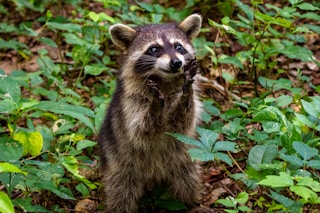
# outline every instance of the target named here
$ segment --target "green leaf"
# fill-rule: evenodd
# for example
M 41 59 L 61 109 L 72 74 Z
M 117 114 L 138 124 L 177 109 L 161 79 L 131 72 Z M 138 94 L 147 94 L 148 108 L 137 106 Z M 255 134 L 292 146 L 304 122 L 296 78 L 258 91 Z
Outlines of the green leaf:
M 320 184 L 319 182 L 314 180 L 313 178 L 309 177 L 297 177 L 297 185 L 309 187 L 311 189 L 316 192 L 320 192 Z
M 289 208 L 292 213 L 297 213 L 301 212 L 302 203 L 301 202 L 297 202 L 286 197 L 278 193 L 271 190 L 271 198 L 275 200 L 286 207 L 288 210 Z
M 249 153 L 248 160 L 248 164 L 255 169 L 259 171 L 260 169 L 260 165 L 263 164 L 267 163 L 271 163 L 272 161 L 278 153 L 278 148 L 276 145 L 272 144 L 266 144 L 262 145 L 257 145 L 252 148 Z
M 0 192 L 0 212 L 7 213 L 13 213 L 15 212 L 14 209 L 13 205 L 11 200 L 7 194 L 1 191 Z
M 180 141 L 184 143 L 192 145 L 198 147 L 205 149 L 207 148 L 204 145 L 204 144 L 197 140 L 189 137 L 182 134 L 176 133 L 165 133 L 167 134 L 174 137 L 175 138 Z
M 93 146 L 97 145 L 97 142 L 92 141 L 88 140 L 81 140 L 83 141 L 79 141 L 76 146 L 77 150 L 81 150 L 85 149 L 89 147 L 93 147 Z
M 242 69 L 243 69 L 243 65 L 239 59 L 238 57 L 232 56 L 225 56 L 227 57 L 222 57 L 218 59 L 218 63 L 227 64 L 232 64 Z
M 86 179 L 83 176 L 79 174 L 79 164 L 77 159 L 73 156 L 64 156 L 66 157 L 62 157 L 61 156 L 60 161 L 65 168 L 76 177 L 82 180 Z
M 231 208 L 236 206 L 236 202 L 229 199 L 218 199 L 216 202 L 216 203 L 221 204 L 226 207 L 227 207 Z
M 303 10 L 308 10 L 315 11 L 320 10 L 320 8 L 318 7 L 316 7 L 309 3 L 303 2 L 305 3 L 302 3 L 296 6 L 300 9 Z
M 0 157 L 0 161 L 17 161 L 22 157 L 23 153 L 23 148 L 22 144 L 18 142 L 11 139 L 6 140 L 5 138 L 0 138 L 0 153 L 1 153 Z
M 243 1 L 237 0 L 236 1 L 236 2 L 239 7 L 239 9 L 243 11 L 246 15 L 248 19 L 252 22 L 254 21 L 254 11 L 247 5 L 243 3 L 241 2 Z
M 0 173 L 6 172 L 15 173 L 21 173 L 25 175 L 28 173 L 24 172 L 14 165 L 10 163 L 4 162 L 0 162 Z
M 52 47 L 58 47 L 56 43 L 51 39 L 46 37 L 41 37 L 39 40 L 43 43 L 48 45 Z
M 307 201 L 313 196 L 315 196 L 311 194 L 315 194 L 315 192 L 308 188 L 304 186 L 294 185 L 295 186 L 290 186 L 290 191 L 291 191 L 298 195 Z
M 299 158 L 297 156 L 289 155 L 288 155 L 281 153 L 280 156 L 281 158 L 294 166 L 298 166 L 297 167 L 301 168 L 304 166 L 304 162 Z
M 5 74 L 1 74 L 1 71 L 0 73 L 0 98 L 5 99 L 9 99 L 17 103 L 20 101 L 21 97 L 20 87 L 18 81 L 15 80 L 9 76 Z
M 293 147 L 298 154 L 302 157 L 304 161 L 306 161 L 313 157 L 318 155 L 319 151 L 315 148 L 312 148 L 310 147 L 306 144 L 301 142 L 293 142 Z
M 279 176 L 273 175 L 267 175 L 265 179 L 257 183 L 260 185 L 264 185 L 272 187 L 287 187 L 292 186 L 294 185 L 293 178 L 289 175 L 283 172 L 281 172 L 280 171 Z
M 320 170 L 320 160 L 311 160 L 307 162 L 307 166 L 310 167 L 314 169 Z
M 90 192 L 85 184 L 81 183 L 76 186 L 77 191 L 78 191 L 83 195 L 81 196 L 86 197 L 90 196 Z
M 33 201 L 31 197 L 25 197 L 23 198 L 17 198 L 13 200 L 14 206 L 18 206 L 20 208 L 25 212 L 46 212 L 50 213 L 52 211 L 47 210 L 43 207 L 38 205 L 33 204 L 32 201 Z
M 293 97 L 288 95 L 283 95 L 279 96 L 276 100 L 276 105 L 279 107 L 283 107 L 291 104 L 293 100 Z
M 80 106 L 76 106 L 61 102 L 45 101 L 41 101 L 39 104 L 34 106 L 33 108 L 47 112 L 48 111 L 58 114 L 61 114 L 69 116 L 77 119 L 93 130 L 95 130 L 93 125 L 89 118 L 88 117 L 94 118 L 94 113 L 91 109 Z
M 204 162 L 211 161 L 215 159 L 216 159 L 216 157 L 215 153 L 213 153 L 207 150 L 207 149 L 196 148 L 192 148 L 188 150 L 188 152 L 190 155 L 192 160 L 193 160 L 197 159 L 202 161 Z
M 283 49 L 278 51 L 281 53 L 292 59 L 299 59 L 305 62 L 312 61 L 313 59 L 313 53 L 308 49 L 304 47 L 298 46 L 288 46 Z
M 104 71 L 108 69 L 106 67 L 95 64 L 96 65 L 87 65 L 84 67 L 86 75 L 87 74 L 89 74 L 95 76 L 99 75 Z
M 34 186 L 35 187 L 36 187 L 43 190 L 47 190 L 52 192 L 58 196 L 59 197 L 63 199 L 72 200 L 76 200 L 72 195 L 68 194 L 57 187 L 54 183 L 55 182 L 49 181 L 37 181 Z
M 317 108 L 317 106 L 313 103 L 315 102 L 309 102 L 302 100 L 301 99 L 301 103 L 305 111 L 309 114 L 315 117 L 315 118 L 319 118 L 320 112 L 319 108 Z
M 31 155 L 32 156 L 38 156 L 41 152 L 43 145 L 43 138 L 40 132 L 36 131 L 32 131 L 24 129 L 19 129 L 18 132 L 15 132 L 13 137 L 14 139 L 15 140 L 20 142 L 23 146 L 23 156 Z
M 225 141 L 218 141 L 220 142 L 216 142 L 214 146 L 213 151 L 230 151 L 234 152 L 236 151 L 236 147 L 237 143 L 233 142 Z
M 80 33 L 82 32 L 81 27 L 79 24 L 67 23 L 48 22 L 47 21 L 46 25 L 53 29 L 55 29 L 64 30 L 71 33 L 77 32 L 75 33 Z
M 237 203 L 242 204 L 244 204 L 248 201 L 249 197 L 248 193 L 246 192 L 241 192 L 241 194 L 240 192 L 236 198 Z
M 307 126 L 314 129 L 316 128 L 315 124 L 307 117 L 305 115 L 297 113 L 294 113 L 298 121 Z
M 199 138 L 199 139 L 202 143 L 208 150 L 212 150 L 213 146 L 215 143 L 218 137 L 218 133 L 215 132 L 211 130 L 199 127 L 196 127 L 196 130 L 200 137 Z
M 221 152 L 216 152 L 218 153 L 214 153 L 215 159 L 220 160 L 226 163 L 230 166 L 232 166 L 232 161 L 230 157 L 226 154 Z

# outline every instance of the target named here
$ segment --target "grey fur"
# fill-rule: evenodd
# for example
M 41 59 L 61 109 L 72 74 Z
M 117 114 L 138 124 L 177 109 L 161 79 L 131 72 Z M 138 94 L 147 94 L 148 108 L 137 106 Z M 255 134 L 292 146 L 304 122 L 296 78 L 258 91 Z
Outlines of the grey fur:
M 125 52 L 117 82 L 117 86 L 98 137 L 105 196 L 104 201 L 107 213 L 134 213 L 138 211 L 137 203 L 147 190 L 151 190 L 156 184 L 166 183 L 176 198 L 189 205 L 196 204 L 200 191 L 200 169 L 198 165 L 190 160 L 186 145 L 165 134 L 167 132 L 177 132 L 191 136 L 195 136 L 195 127 L 199 116 L 201 105 L 194 91 L 197 83 L 193 83 L 197 69 L 197 65 L 190 40 L 197 35 L 201 25 L 201 15 L 192 15 L 178 25 L 173 24 L 151 25 L 142 26 L 134 29 L 121 24 L 114 25 L 110 29 L 110 33 L 115 44 L 124 49 Z M 156 56 L 146 57 L 146 52 L 155 42 L 159 42 L 161 53 Z M 166 62 L 171 60 L 174 56 L 183 63 L 179 69 L 180 62 L 176 64 L 175 70 L 170 69 Z M 172 47 L 171 43 L 179 41 L 187 52 L 176 52 L 177 46 Z M 143 63 L 151 63 L 144 67 Z M 136 65 L 139 59 L 141 64 Z

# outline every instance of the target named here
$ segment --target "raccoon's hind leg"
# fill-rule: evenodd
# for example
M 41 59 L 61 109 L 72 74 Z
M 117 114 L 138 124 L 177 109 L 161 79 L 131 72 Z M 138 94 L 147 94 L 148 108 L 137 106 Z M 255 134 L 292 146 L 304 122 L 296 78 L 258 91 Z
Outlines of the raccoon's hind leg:
M 143 196 L 144 190 L 143 184 L 132 177 L 135 176 L 128 171 L 122 172 L 117 171 L 113 171 L 105 175 L 104 182 L 105 188 L 104 193 L 105 191 L 105 197 L 104 201 L 105 201 L 106 212 L 111 213 L 136 213 L 138 210 L 138 203 L 139 199 Z
M 191 161 L 191 160 L 187 155 L 185 159 L 180 161 L 180 164 L 175 164 L 179 167 L 177 168 L 172 167 L 176 170 L 171 173 L 172 175 L 169 180 L 171 189 L 175 197 L 186 204 L 190 207 L 194 207 L 199 203 L 201 195 L 201 180 L 200 178 L 201 170 L 199 165 Z

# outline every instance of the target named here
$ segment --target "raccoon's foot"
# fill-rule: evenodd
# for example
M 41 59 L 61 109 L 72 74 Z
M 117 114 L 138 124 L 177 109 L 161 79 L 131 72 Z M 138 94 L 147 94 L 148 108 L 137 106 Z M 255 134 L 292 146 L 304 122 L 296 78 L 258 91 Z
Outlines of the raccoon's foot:
M 189 63 L 184 66 L 184 78 L 183 93 L 187 95 L 191 94 L 192 92 L 191 86 L 194 81 L 193 77 L 195 76 L 198 69 L 198 64 L 196 58 L 193 58 Z
M 158 83 L 155 81 L 151 79 L 147 79 L 147 86 L 148 86 L 150 90 L 157 99 L 158 101 L 159 99 L 160 106 L 163 107 L 164 105 L 164 103 L 165 99 L 163 95 L 159 89 L 158 87 Z

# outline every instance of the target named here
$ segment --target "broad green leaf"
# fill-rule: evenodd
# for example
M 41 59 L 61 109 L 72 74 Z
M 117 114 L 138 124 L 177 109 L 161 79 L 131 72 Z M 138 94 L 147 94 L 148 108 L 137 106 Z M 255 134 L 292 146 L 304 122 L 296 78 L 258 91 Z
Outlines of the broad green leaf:
M 309 177 L 299 177 L 295 178 L 297 179 L 297 185 L 309 187 L 311 189 L 316 192 L 320 192 L 320 184 L 319 182 L 314 180 L 313 178 Z
M 32 131 L 24 129 L 20 129 L 18 132 L 14 133 L 14 137 L 13 135 L 14 140 L 19 141 L 23 146 L 23 156 L 31 155 L 32 156 L 38 156 L 41 152 L 43 145 L 43 138 L 40 132 L 36 131 Z
M 98 22 L 100 20 L 100 16 L 95 12 L 91 11 L 88 13 L 89 18 L 91 18 L 94 22 Z
M 304 26 L 313 31 L 319 34 L 320 34 L 320 26 L 316 25 L 309 24 L 305 24 Z
M 293 100 L 293 97 L 288 95 L 283 95 L 279 96 L 276 100 L 276 105 L 279 107 L 283 107 L 291 104 Z
M 39 40 L 43 43 L 48 45 L 52 47 L 58 47 L 56 43 L 51 39 L 46 37 L 41 37 Z
M 312 148 L 307 145 L 307 144 L 300 142 L 293 142 L 293 147 L 296 151 L 303 159 L 305 161 L 306 161 L 313 157 L 318 155 L 319 151 L 315 148 Z
M 199 135 L 200 135 L 199 139 L 204 145 L 208 150 L 212 150 L 213 146 L 215 143 L 218 137 L 218 133 L 217 133 L 212 130 L 207 129 L 199 127 L 196 127 L 196 130 Z
M 63 199 L 72 200 L 76 200 L 73 196 L 73 195 L 68 194 L 57 187 L 54 183 L 55 182 L 49 181 L 39 181 L 38 183 L 37 181 L 34 187 L 38 187 L 37 188 L 50 191 L 57 195 L 59 197 Z
M 307 162 L 307 166 L 310 167 L 314 169 L 320 170 L 320 160 L 311 160 Z
M 262 145 L 257 145 L 252 148 L 249 153 L 248 160 L 248 164 L 255 169 L 259 171 L 260 169 L 260 165 L 263 164 L 267 163 L 271 163 L 272 161 L 278 153 L 278 148 L 276 145 L 272 144 L 266 144 Z
M 296 6 L 300 9 L 303 10 L 317 11 L 318 10 L 319 12 L 320 8 L 318 7 L 316 7 L 309 3 L 303 2 L 305 3 L 302 3 Z
M 254 21 L 254 12 L 252 8 L 251 8 L 247 5 L 243 3 L 241 2 L 243 1 L 237 0 L 236 1 L 236 2 L 239 7 L 239 9 L 243 11 L 246 15 L 248 19 L 252 22 Z
M 9 99 L 16 103 L 17 103 L 20 101 L 21 97 L 20 87 L 19 82 L 9 76 L 1 72 L 0 73 L 0 98 L 5 99 Z
M 202 162 L 212 161 L 216 159 L 215 153 L 213 153 L 207 150 L 208 149 L 198 148 L 192 148 L 188 150 L 188 152 L 190 155 L 192 160 L 198 159 L 199 160 L 204 161 Z
M 313 54 L 310 50 L 305 47 L 297 46 L 288 46 L 283 49 L 278 51 L 281 53 L 292 59 L 300 59 L 300 60 L 305 62 L 312 61 L 313 59 Z
M 184 143 L 189 144 L 194 146 L 199 147 L 203 149 L 207 149 L 206 148 L 204 145 L 204 144 L 197 140 L 181 134 L 177 133 L 165 133 L 167 134 L 174 137 L 175 138 L 180 141 Z
M 0 161 L 17 161 L 22 157 L 23 153 L 23 148 L 22 144 L 9 138 L 8 139 L 2 138 L 0 138 Z
M 236 206 L 236 202 L 229 199 L 218 199 L 216 202 L 216 203 L 221 204 L 226 207 L 230 207 L 228 208 L 235 207 Z
M 301 202 L 297 202 L 286 197 L 278 193 L 271 190 L 270 192 L 271 196 L 271 198 L 275 200 L 283 205 L 288 209 L 290 209 L 291 213 L 300 213 L 301 211 L 302 204 Z
M 216 142 L 214 146 L 213 151 L 230 151 L 235 152 L 236 150 L 236 145 L 238 145 L 234 142 L 224 141 L 219 141 L 217 142 Z
M 14 206 L 18 206 L 25 212 L 38 212 L 36 213 L 45 212 L 51 213 L 49 212 L 52 212 L 39 205 L 36 205 L 31 202 L 33 201 L 31 197 L 24 197 L 22 198 L 17 198 L 13 200 Z
M 89 147 L 93 147 L 93 146 L 97 145 L 97 142 L 92 141 L 88 140 L 82 140 L 80 141 L 79 141 L 76 145 L 77 150 L 81 150 L 85 149 Z
M 268 133 L 273 133 L 281 131 L 281 124 L 279 122 L 267 121 L 261 121 L 262 126 L 264 131 Z
M 315 192 L 308 188 L 304 186 L 296 185 L 292 185 L 294 186 L 290 186 L 290 191 L 291 191 L 298 195 L 307 201 L 313 196 L 314 196 Z
M 227 154 L 220 152 L 216 152 L 215 154 L 214 152 L 215 158 L 216 159 L 220 160 L 226 163 L 230 166 L 232 166 L 232 160 Z
M 87 65 L 84 67 L 86 75 L 87 74 L 89 74 L 95 76 L 100 75 L 103 71 L 107 70 L 107 68 L 103 66 L 98 65 L 94 64 L 96 65 Z
M 7 213 L 12 213 L 16 212 L 14 211 L 14 207 L 11 200 L 7 194 L 2 191 L 0 191 L 0 212 Z
M 309 118 L 302 114 L 296 113 L 294 113 L 296 117 L 297 120 L 303 124 L 311 128 L 315 129 L 316 127 L 315 125 Z
M 90 191 L 89 191 L 87 186 L 85 184 L 81 183 L 76 186 L 77 191 L 78 191 L 83 195 L 81 196 L 86 197 L 90 196 Z
M 61 114 L 69 116 L 77 119 L 82 122 L 86 125 L 94 131 L 94 127 L 92 123 L 88 117 L 94 118 L 94 113 L 91 109 L 80 106 L 76 106 L 61 102 L 45 101 L 41 101 L 39 104 L 34 106 L 33 108 L 47 112 L 48 111 L 58 114 Z
M 289 175 L 283 172 L 281 172 L 280 171 L 279 176 L 273 175 L 267 175 L 265 179 L 257 183 L 260 185 L 264 185 L 272 187 L 287 187 L 292 186 L 294 185 L 293 178 Z
M 218 59 L 218 63 L 227 64 L 231 64 L 236 66 L 242 69 L 243 69 L 243 65 L 239 59 L 240 58 L 238 58 L 234 56 L 225 56 L 227 57 L 223 57 Z
M 72 33 L 77 32 L 75 33 L 79 33 L 83 30 L 81 30 L 81 26 L 79 24 L 67 23 L 48 22 L 47 21 L 46 25 L 53 29 L 65 30 L 66 31 Z
M 12 99 L 3 99 L 5 100 L 0 100 L 0 113 L 7 114 L 9 114 L 16 110 L 17 110 L 18 106 Z
M 301 160 L 303 159 L 301 159 L 296 156 L 292 155 L 288 155 L 281 153 L 280 156 L 281 158 L 294 166 L 296 166 L 300 168 L 302 168 L 304 166 L 304 162 Z
M 309 114 L 315 117 L 315 118 L 319 118 L 320 117 L 320 113 L 319 108 L 318 110 L 313 102 L 309 102 L 302 100 L 301 99 L 301 103 L 305 111 Z
M 17 173 L 21 173 L 25 175 L 28 173 L 24 172 L 14 165 L 10 163 L 4 162 L 0 162 L 0 173 L 6 172 Z
M 248 201 L 249 197 L 248 193 L 246 192 L 241 192 L 241 194 L 240 192 L 236 198 L 237 203 L 242 204 L 244 204 Z

